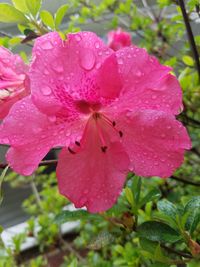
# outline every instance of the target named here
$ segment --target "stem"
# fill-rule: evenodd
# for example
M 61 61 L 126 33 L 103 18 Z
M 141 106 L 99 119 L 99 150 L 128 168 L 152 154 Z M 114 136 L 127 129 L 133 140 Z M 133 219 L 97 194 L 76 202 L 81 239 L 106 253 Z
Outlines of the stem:
M 171 176 L 170 178 L 177 181 L 182 182 L 182 183 L 191 185 L 195 186 L 199 186 L 200 188 L 200 183 L 192 181 L 190 181 L 185 179 L 179 178 L 181 177 Z
M 37 188 L 34 179 L 35 181 L 35 174 L 33 174 L 32 177 L 32 179 L 30 183 L 31 188 L 36 199 L 36 201 L 39 207 L 42 209 L 41 203 L 41 199 Z
M 184 0 L 178 0 L 179 5 L 181 9 L 182 14 L 184 21 L 187 32 L 188 38 L 190 45 L 193 56 L 194 59 L 196 63 L 196 67 L 199 77 L 199 82 L 200 80 L 200 64 L 198 52 L 195 42 L 193 33 L 190 25 L 188 16 L 186 10 Z

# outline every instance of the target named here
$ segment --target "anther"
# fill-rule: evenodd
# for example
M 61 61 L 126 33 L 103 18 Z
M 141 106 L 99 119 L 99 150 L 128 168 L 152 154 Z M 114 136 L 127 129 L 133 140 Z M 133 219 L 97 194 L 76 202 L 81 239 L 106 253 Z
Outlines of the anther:
M 107 146 L 102 146 L 101 149 L 103 153 L 105 153 L 107 149 Z
M 123 136 L 123 132 L 121 131 L 119 131 L 119 136 L 122 137 Z
M 72 154 L 77 154 L 69 147 L 68 146 L 68 151 Z
M 117 126 L 116 125 L 116 122 L 114 120 L 112 123 L 113 127 Z
M 76 141 L 75 140 L 75 144 L 80 147 L 80 142 Z

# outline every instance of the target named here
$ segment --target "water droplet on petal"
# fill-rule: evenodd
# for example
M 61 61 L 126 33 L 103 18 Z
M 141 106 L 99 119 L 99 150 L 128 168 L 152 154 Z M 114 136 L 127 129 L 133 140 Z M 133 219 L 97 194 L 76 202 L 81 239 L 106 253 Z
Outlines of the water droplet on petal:
M 85 69 L 85 70 L 89 70 L 93 69 L 93 68 L 95 64 L 95 60 L 96 62 L 95 56 L 92 50 L 88 49 L 85 49 L 81 51 L 80 59 L 80 63 L 81 67 Z
M 45 86 L 41 88 L 41 91 L 43 95 L 47 96 L 51 94 L 51 92 L 52 92 L 50 87 L 46 86 Z
M 48 118 L 50 122 L 55 122 L 57 118 L 55 117 L 57 116 L 49 116 Z
M 61 62 L 55 62 L 52 66 L 55 71 L 59 73 L 62 73 L 64 70 L 63 66 Z
M 84 194 L 88 194 L 89 190 L 87 189 L 86 188 L 83 192 Z
M 161 137 L 164 138 L 167 136 L 163 133 L 162 135 L 161 133 Z
M 101 63 L 97 63 L 96 65 L 96 69 L 99 69 L 101 67 Z
M 53 44 L 49 41 L 46 41 L 41 44 L 41 48 L 45 50 L 49 50 L 53 48 Z
M 97 48 L 97 50 L 100 46 L 99 42 L 96 42 L 95 44 L 95 48 Z
M 80 42 L 82 38 L 81 37 L 80 35 L 76 34 L 75 37 L 76 41 L 79 42 Z
M 118 60 L 118 64 L 122 65 L 124 63 L 122 58 L 119 58 Z
M 153 96 L 150 98 L 155 99 L 157 98 L 157 95 L 151 95 Z

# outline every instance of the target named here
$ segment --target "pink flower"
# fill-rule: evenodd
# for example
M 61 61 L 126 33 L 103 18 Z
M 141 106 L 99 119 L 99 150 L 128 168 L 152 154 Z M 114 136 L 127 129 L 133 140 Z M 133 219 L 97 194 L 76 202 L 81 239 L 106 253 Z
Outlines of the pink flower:
M 3 119 L 8 113 L 13 104 L 25 96 L 29 93 L 29 91 L 28 86 L 29 88 L 28 80 L 26 75 L 27 69 L 28 71 L 27 67 L 19 56 L 13 54 L 9 51 L 3 47 L 0 47 L 0 119 Z
M 76 207 L 86 206 L 90 212 L 97 212 L 107 210 L 115 203 L 122 189 L 127 171 L 131 170 L 138 175 L 168 177 L 182 164 L 184 151 L 190 148 L 191 144 L 186 130 L 174 115 L 178 114 L 182 106 L 182 92 L 176 77 L 170 74 L 171 68 L 162 65 L 153 57 L 148 55 L 145 50 L 134 46 L 122 49 L 116 52 L 108 48 L 93 32 L 82 32 L 75 34 L 69 34 L 66 41 L 62 41 L 58 33 L 54 32 L 45 35 L 37 39 L 33 51 L 34 60 L 30 68 L 30 75 L 32 95 L 27 97 L 16 103 L 0 127 L 0 142 L 12 145 L 7 154 L 7 161 L 14 170 L 24 175 L 30 175 L 37 167 L 39 163 L 52 147 L 62 147 L 57 168 L 58 183 L 60 192 L 74 203 Z
M 120 28 L 116 29 L 118 30 L 108 32 L 107 36 L 108 38 L 108 46 L 115 51 L 116 51 L 124 47 L 130 46 L 131 44 L 131 34 L 125 31 L 124 31 Z

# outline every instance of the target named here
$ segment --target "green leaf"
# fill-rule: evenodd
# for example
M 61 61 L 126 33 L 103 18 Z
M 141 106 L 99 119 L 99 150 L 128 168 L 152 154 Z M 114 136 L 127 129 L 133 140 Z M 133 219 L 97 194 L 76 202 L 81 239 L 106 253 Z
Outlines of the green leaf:
M 176 220 L 177 213 L 177 209 L 175 205 L 167 200 L 165 199 L 166 200 L 162 200 L 157 203 L 157 207 L 160 212 L 168 216 L 174 220 Z
M 43 10 L 40 12 L 40 16 L 44 24 L 52 29 L 55 29 L 55 25 L 53 16 L 52 15 L 49 11 Z
M 126 197 L 131 206 L 135 205 L 134 204 L 134 200 L 132 192 L 130 188 L 126 187 L 124 190 L 125 194 Z
M 23 12 L 28 13 L 28 9 L 26 4 L 26 0 L 12 0 L 12 2 L 15 8 Z
M 182 57 L 183 62 L 187 65 L 193 67 L 194 65 L 194 61 L 192 57 L 186 55 Z
M 189 233 L 193 233 L 200 221 L 200 196 L 195 196 L 197 197 L 193 197 L 186 205 L 184 211 L 184 213 L 188 215 L 187 218 L 185 228 L 191 232 Z
M 138 235 L 141 237 L 146 238 L 152 241 L 163 242 L 173 243 L 181 239 L 181 237 L 179 233 L 166 224 L 160 222 L 152 221 L 147 221 L 149 222 L 145 222 L 138 227 Z
M 135 176 L 131 179 L 133 179 L 132 188 L 132 190 L 134 197 L 136 205 L 139 201 L 141 188 L 141 178 L 137 176 Z
M 7 166 L 2 172 L 0 178 L 0 205 L 3 199 L 2 188 L 2 184 L 7 172 L 9 168 L 9 166 Z
M 0 22 L 11 23 L 27 23 L 28 21 L 24 14 L 13 6 L 6 3 L 0 3 Z
M 141 248 L 153 254 L 154 253 L 156 248 L 158 244 L 157 242 L 152 241 L 145 238 L 143 238 L 141 237 L 139 241 L 140 242 L 140 246 L 143 247 Z
M 67 4 L 65 5 L 60 6 L 55 15 L 55 27 L 58 28 L 62 21 L 69 7 Z
M 149 202 L 157 199 L 161 197 L 161 193 L 159 189 L 155 188 L 156 189 L 153 189 L 149 192 L 148 192 L 146 196 L 145 195 L 141 201 L 140 200 L 139 206 L 141 207 L 145 204 Z
M 97 219 L 98 217 L 97 213 L 95 216 L 95 214 L 91 214 L 84 210 L 77 210 L 75 211 L 63 211 L 58 215 L 56 216 L 55 221 L 57 224 L 61 224 L 69 221 L 73 221 L 86 219 Z
M 37 15 L 41 7 L 42 0 L 26 0 L 26 4 L 28 8 L 28 9 L 34 17 Z
M 154 253 L 155 260 L 156 260 L 163 263 L 170 263 L 170 259 L 164 255 L 160 246 L 160 244 L 158 244 Z

